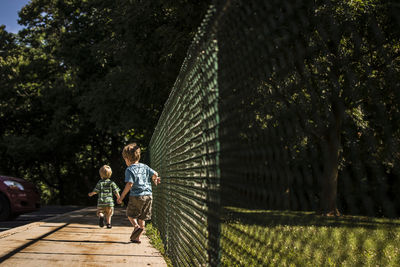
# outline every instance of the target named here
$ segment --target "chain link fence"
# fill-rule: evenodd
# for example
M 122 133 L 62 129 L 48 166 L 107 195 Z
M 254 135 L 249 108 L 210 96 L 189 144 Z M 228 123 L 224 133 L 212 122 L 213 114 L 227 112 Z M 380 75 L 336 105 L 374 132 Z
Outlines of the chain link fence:
M 400 266 L 400 251 L 397 245 L 400 240 L 400 171 L 399 167 L 400 115 L 400 4 L 394 1 L 372 0 L 344 1 L 304 1 L 288 0 L 258 1 L 220 0 L 211 7 L 194 40 L 153 135 L 149 148 L 151 166 L 161 173 L 163 184 L 154 189 L 154 223 L 160 231 L 168 254 L 175 266 Z

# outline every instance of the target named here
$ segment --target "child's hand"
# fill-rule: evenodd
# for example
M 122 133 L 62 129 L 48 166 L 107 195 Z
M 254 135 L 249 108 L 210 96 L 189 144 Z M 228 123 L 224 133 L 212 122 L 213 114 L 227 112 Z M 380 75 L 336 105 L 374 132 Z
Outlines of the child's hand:
M 117 201 L 118 204 L 121 204 L 122 203 L 122 199 L 120 198 L 118 198 Z
M 91 191 L 89 194 L 88 192 L 88 196 L 91 197 L 92 195 Z
M 155 184 L 156 186 L 161 183 L 161 177 L 157 177 L 154 182 L 155 182 Z

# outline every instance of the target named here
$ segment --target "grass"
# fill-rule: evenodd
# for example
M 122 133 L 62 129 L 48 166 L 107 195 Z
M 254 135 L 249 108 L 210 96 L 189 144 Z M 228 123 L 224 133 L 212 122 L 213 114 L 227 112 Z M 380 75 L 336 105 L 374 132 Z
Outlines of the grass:
M 221 266 L 400 266 L 400 220 L 395 220 L 355 216 L 327 217 L 308 212 L 250 210 L 236 208 L 226 208 L 223 222 L 221 226 Z
M 173 267 L 172 262 L 168 257 L 166 254 L 162 240 L 159 231 L 151 224 L 153 223 L 147 223 L 146 226 L 146 236 L 150 239 L 150 243 L 158 250 L 160 251 L 160 252 L 163 256 L 166 262 L 168 267 Z

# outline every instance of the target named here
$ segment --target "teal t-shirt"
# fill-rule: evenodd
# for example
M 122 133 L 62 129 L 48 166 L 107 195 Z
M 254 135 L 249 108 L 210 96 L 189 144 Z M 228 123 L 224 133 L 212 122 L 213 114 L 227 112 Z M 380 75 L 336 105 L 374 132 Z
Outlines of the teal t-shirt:
M 114 194 L 120 191 L 118 187 L 114 182 L 109 179 L 101 179 L 97 184 L 94 190 L 92 190 L 98 194 L 98 201 L 97 206 L 100 207 L 114 207 L 113 192 Z
M 128 166 L 125 172 L 125 182 L 130 182 L 134 184 L 130 190 L 130 196 L 137 196 L 152 195 L 152 190 L 151 179 L 155 172 L 155 171 L 145 164 L 141 163 L 136 163 Z

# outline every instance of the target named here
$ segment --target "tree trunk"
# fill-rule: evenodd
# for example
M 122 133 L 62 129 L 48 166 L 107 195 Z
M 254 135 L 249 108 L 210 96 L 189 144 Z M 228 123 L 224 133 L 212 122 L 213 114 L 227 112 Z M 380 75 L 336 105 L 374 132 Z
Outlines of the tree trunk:
M 339 150 L 338 139 L 334 140 L 328 140 L 327 144 L 325 161 L 324 164 L 324 169 L 322 177 L 321 185 L 320 208 L 321 213 L 325 215 L 339 215 L 339 212 L 337 208 L 337 193 L 338 171 Z
M 326 144 L 323 149 L 324 159 L 323 165 L 324 163 L 323 173 L 321 181 L 320 210 L 321 213 L 328 216 L 339 216 L 340 214 L 337 208 L 337 194 L 338 176 L 341 141 L 341 131 L 344 112 L 342 102 L 338 99 L 332 103 L 332 110 L 334 118 L 326 137 Z
M 61 169 L 60 165 L 56 162 L 54 164 L 55 170 L 55 174 L 57 178 L 58 176 L 58 181 L 59 187 L 58 185 L 59 193 L 59 201 L 60 205 L 65 205 L 66 203 L 65 193 L 64 186 L 64 182 L 62 176 Z
M 116 137 L 112 137 L 111 150 L 111 155 L 110 162 L 113 173 L 114 181 L 118 182 L 119 184 L 123 184 L 124 180 L 124 177 L 125 163 L 122 157 L 122 146 Z

